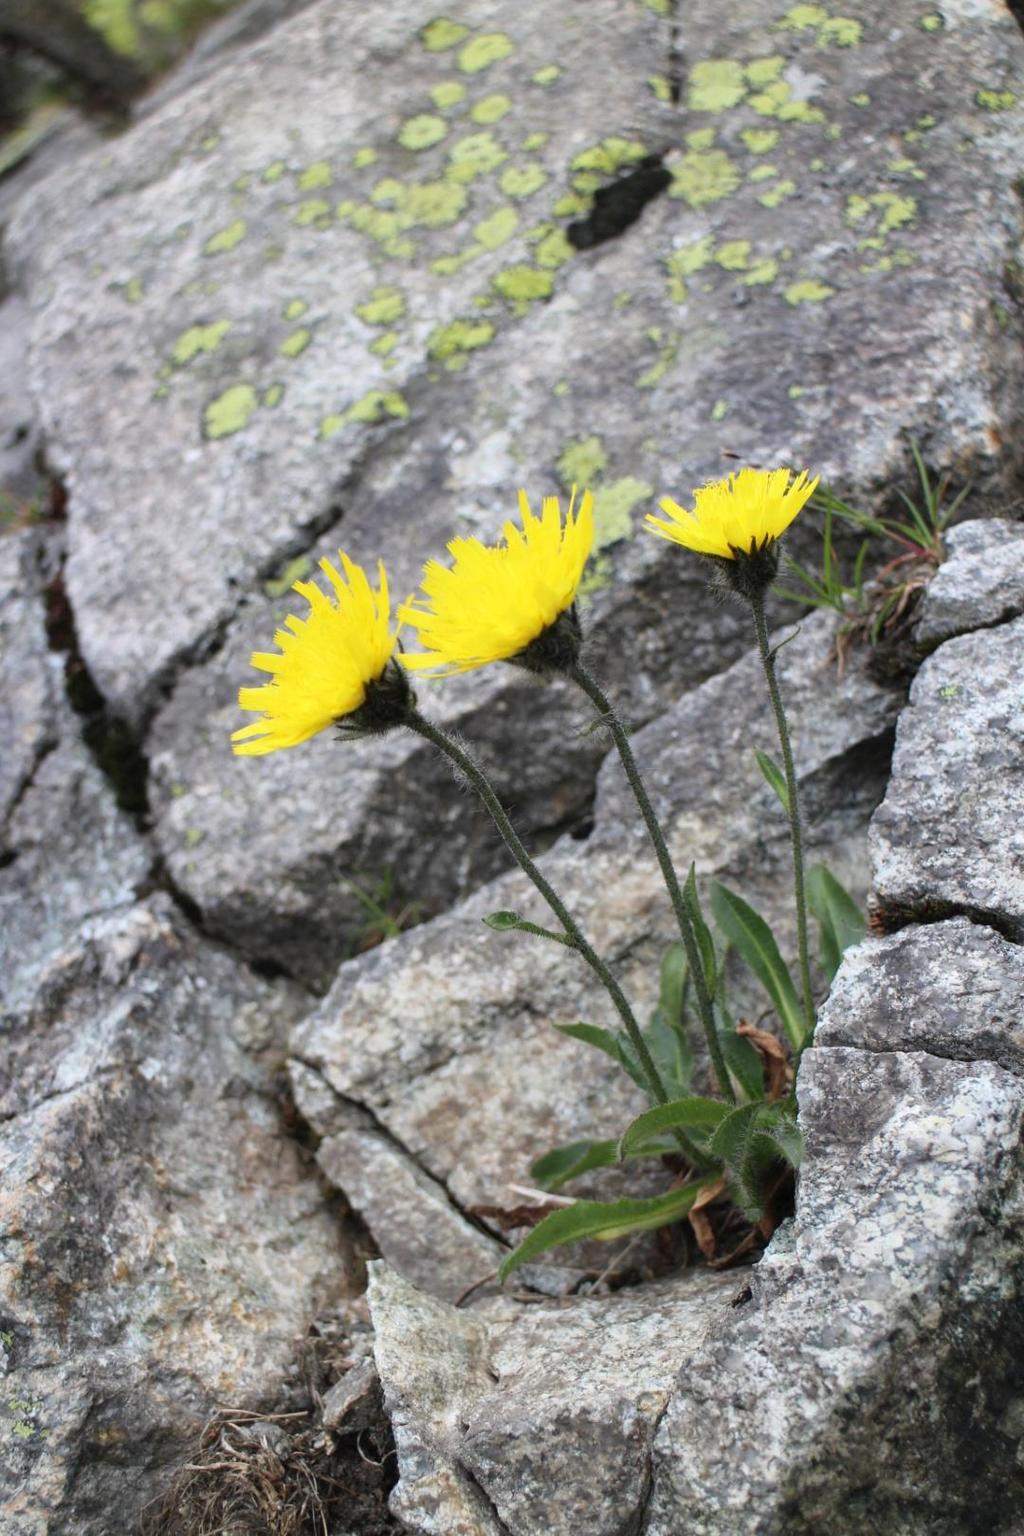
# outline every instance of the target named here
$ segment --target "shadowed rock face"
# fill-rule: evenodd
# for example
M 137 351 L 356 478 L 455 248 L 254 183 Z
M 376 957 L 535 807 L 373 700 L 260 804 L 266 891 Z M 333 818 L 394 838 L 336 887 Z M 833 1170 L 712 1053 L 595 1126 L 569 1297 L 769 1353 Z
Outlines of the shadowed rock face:
M 954 465 L 1005 506 L 1019 461 L 1020 354 L 1012 279 L 1019 235 L 1020 110 L 1010 86 L 1019 39 L 1008 16 L 861 5 L 855 16 L 801 8 L 688 6 L 677 58 L 670 19 L 647 6 L 573 0 L 533 27 L 520 6 L 478 0 L 442 25 L 424 0 L 380 9 L 311 5 L 24 203 L 8 247 L 34 306 L 33 377 L 50 451 L 71 489 L 68 580 L 86 662 L 117 713 L 152 726 L 153 800 L 163 858 L 213 931 L 323 988 L 366 922 L 350 882 L 437 910 L 504 867 L 493 839 L 418 746 L 390 744 L 384 754 L 337 753 L 325 740 L 270 763 L 231 762 L 225 748 L 248 658 L 296 603 L 286 581 L 342 542 L 359 559 L 385 558 L 401 594 L 454 533 L 496 534 L 522 480 L 537 494 L 588 481 L 598 494 L 599 549 L 587 585 L 596 662 L 631 719 L 641 723 L 741 651 L 742 616 L 703 603 L 703 571 L 660 542 L 629 536 L 658 491 L 683 493 L 735 461 L 811 463 L 867 503 L 907 465 L 899 433 L 913 431 L 930 462 Z M 585 815 L 601 743 L 575 739 L 566 755 L 533 692 L 506 672 L 449 683 L 442 708 L 481 740 L 526 828 L 554 832 Z M 567 234 L 608 203 L 607 188 L 654 157 L 669 183 L 618 236 L 580 251 Z M 419 829 L 433 804 L 448 856 L 432 858 Z M 529 765 L 508 747 L 534 731 Z

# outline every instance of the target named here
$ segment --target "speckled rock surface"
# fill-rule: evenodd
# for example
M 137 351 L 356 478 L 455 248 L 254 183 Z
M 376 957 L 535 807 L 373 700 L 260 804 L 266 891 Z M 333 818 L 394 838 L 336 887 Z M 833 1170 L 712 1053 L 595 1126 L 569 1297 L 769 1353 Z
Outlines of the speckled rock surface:
M 600 536 L 589 609 L 611 685 L 636 720 L 646 719 L 742 649 L 739 616 L 703 607 L 698 568 L 654 541 L 628 537 L 650 497 L 721 470 L 723 450 L 749 460 L 809 462 L 864 497 L 908 468 L 900 433 L 912 429 L 931 462 L 952 464 L 1003 503 L 1019 457 L 1019 320 L 1003 277 L 1019 246 L 1020 109 L 1011 86 L 1022 45 L 1009 15 L 948 7 L 941 26 L 912 5 L 861 4 L 850 15 L 748 2 L 723 19 L 711 2 L 688 7 L 679 105 L 671 102 L 672 20 L 639 2 L 573 0 L 534 28 L 509 0 L 475 0 L 442 26 L 425 0 L 373 11 L 314 4 L 26 203 L 10 239 L 11 258 L 34 304 L 33 377 L 52 452 L 71 486 L 69 585 L 89 666 L 116 709 L 139 721 L 172 690 L 152 739 L 161 845 L 176 879 L 214 930 L 315 980 L 301 935 L 333 966 L 357 941 L 360 913 L 346 879 L 377 886 L 389 871 L 400 901 L 446 902 L 500 867 L 477 825 L 444 805 L 456 874 L 443 883 L 404 830 L 416 817 L 381 819 L 378 806 L 416 795 L 424 754 L 409 753 L 389 783 L 355 759 L 297 754 L 273 765 L 230 764 L 224 745 L 250 648 L 265 645 L 285 601 L 263 589 L 342 540 L 360 558 L 387 557 L 399 592 L 452 533 L 495 531 L 521 478 L 538 491 L 586 478 L 598 489 Z M 574 252 L 565 231 L 587 220 L 589 199 L 647 152 L 664 155 L 670 183 L 621 237 Z M 587 740 L 558 770 L 542 742 L 523 816 L 550 831 L 581 810 L 596 762 Z M 451 689 L 454 713 L 476 727 L 491 699 L 501 708 L 484 730 L 499 761 L 531 712 L 531 697 L 496 677 Z M 239 855 L 238 827 L 261 828 L 259 853 Z M 177 669 L 215 649 L 208 666 Z
M 215 1404 L 243 1404 L 274 1391 L 311 1317 L 347 1283 L 338 1221 L 295 1143 L 283 1135 L 272 1082 L 277 1041 L 295 1000 L 198 942 L 164 897 L 88 920 L 49 964 L 2 1070 L 0 1331 L 5 1375 L 0 1415 L 0 1531 L 96 1536 L 128 1528 Z
M 585 1529 L 589 1536 L 614 1536 L 635 1528 L 649 1492 L 651 1440 L 670 1397 L 680 1356 L 697 1348 L 740 1288 L 735 1276 L 692 1273 L 674 1282 L 608 1297 L 523 1306 L 508 1297 L 493 1299 L 468 1312 L 458 1311 L 415 1289 L 384 1265 L 373 1265 L 369 1293 L 375 1336 L 375 1356 L 396 1438 L 401 1475 L 390 1504 L 412 1536 L 566 1536 Z
M 57 742 L 56 722 L 60 685 L 46 636 L 42 598 L 41 546 L 39 538 L 31 531 L 0 537 L 0 658 L 2 662 L 3 687 L 0 696 L 0 740 L 4 741 L 0 762 L 0 847 L 6 846 L 5 823 L 43 754 Z
M 1000 517 L 982 521 L 976 520 L 954 527 L 945 537 L 947 557 L 923 592 L 914 632 L 916 643 L 929 651 L 958 634 L 999 625 L 1024 612 L 1024 525 Z
M 642 1105 L 634 1087 L 599 1053 L 557 1034 L 553 1022 L 611 1023 L 609 1003 L 583 966 L 553 945 L 487 930 L 479 920 L 492 910 L 513 909 L 543 924 L 550 915 L 518 872 L 486 887 L 453 911 L 343 966 L 329 995 L 295 1030 L 291 1047 L 302 1068 L 294 1081 L 298 1105 L 322 1118 L 324 1088 L 369 1111 L 395 1142 L 438 1179 L 458 1206 L 520 1204 L 509 1184 L 527 1180 L 530 1160 L 549 1145 L 586 1136 L 614 1135 Z M 695 857 L 702 877 L 716 876 L 741 887 L 767 913 L 790 951 L 787 826 L 752 757 L 754 745 L 772 749 L 772 725 L 752 654 L 684 698 L 633 739 L 681 868 Z M 890 733 L 901 699 L 869 680 L 856 656 L 840 679 L 829 656 L 834 630 L 830 619 L 818 614 L 778 654 L 805 792 L 810 860 L 825 858 L 842 878 L 863 892 L 866 824 L 884 786 Z M 599 780 L 594 831 L 585 843 L 563 838 L 542 865 L 600 951 L 616 964 L 628 992 L 645 1018 L 661 948 L 673 938 L 670 912 L 656 867 L 617 766 L 609 760 Z M 383 1247 L 403 1241 L 404 1211 L 376 1207 L 374 1228 Z M 429 1259 L 405 1272 L 427 1290 L 436 1282 Z
M 1015 938 L 1024 936 L 1024 685 L 1021 672 L 1024 620 L 950 640 L 924 663 L 913 684 L 909 707 L 900 718 L 891 783 L 871 825 L 876 897 L 884 920 L 891 923 L 961 911 L 989 920 Z

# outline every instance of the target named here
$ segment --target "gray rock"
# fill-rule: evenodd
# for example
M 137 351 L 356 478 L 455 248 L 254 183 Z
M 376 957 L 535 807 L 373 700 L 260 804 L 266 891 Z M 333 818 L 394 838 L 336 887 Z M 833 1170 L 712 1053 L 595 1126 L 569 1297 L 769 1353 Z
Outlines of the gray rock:
M 915 626 L 915 642 L 930 651 L 949 638 L 971 631 L 996 626 L 1024 613 L 1024 525 L 1000 517 L 961 524 L 946 534 L 947 557 L 924 591 Z
M 1024 1478 L 1016 1458 L 1020 1327 L 1016 1298 L 1024 1269 L 1019 1237 L 1023 1208 L 1019 1133 L 1024 1085 L 995 1064 L 826 1043 L 806 1052 L 800 1078 L 801 1117 L 807 1143 L 794 1221 L 779 1232 L 757 1269 L 734 1275 L 689 1274 L 657 1286 L 527 1308 L 506 1297 L 481 1302 L 468 1316 L 418 1292 L 382 1266 L 375 1266 L 370 1289 L 378 1367 L 395 1430 L 400 1474 L 392 1505 L 413 1536 L 460 1530 L 470 1535 L 553 1536 L 642 1529 L 652 1536 L 797 1536 L 824 1528 L 841 1536 L 896 1530 L 909 1536 L 958 1536 L 981 1519 L 1006 1536 L 1018 1529 L 1024 1508 Z M 896 1001 L 883 968 L 877 993 L 870 990 L 870 966 L 889 965 L 910 940 L 904 935 L 856 951 L 839 975 L 823 1038 L 898 1035 L 917 998 L 912 971 Z M 963 923 L 934 930 L 935 951 L 921 978 L 920 1004 L 927 1033 L 940 946 L 948 938 L 950 969 L 962 972 Z M 989 985 L 1009 995 L 1013 981 L 990 955 Z
M 671 1393 L 681 1353 L 697 1348 L 710 1325 L 726 1312 L 737 1288 L 737 1277 L 692 1273 L 672 1283 L 606 1297 L 524 1306 L 502 1296 L 463 1313 L 415 1289 L 383 1264 L 372 1265 L 369 1295 L 375 1331 L 375 1356 L 396 1440 L 401 1474 L 390 1504 L 412 1536 L 553 1536 L 581 1531 L 606 1536 L 634 1529 L 649 1489 L 651 1440 Z
M 2 1257 L 0 1315 L 8 1357 L 1 1417 L 0 1530 L 93 1536 L 128 1527 L 216 1404 L 254 1405 L 276 1390 L 301 1335 L 344 1278 L 340 1233 L 317 1180 L 294 1142 L 284 1137 L 274 1094 L 275 1041 L 294 1014 L 296 1000 L 198 941 L 164 897 L 87 921 L 46 969 L 4 1085 L 4 1117 L 0 1132 Z M 266 1043 L 258 1054 L 247 1048 L 259 1033 Z
M 333 1185 L 344 1191 L 347 1200 L 373 1233 L 384 1258 L 402 1273 L 431 1275 L 431 1292 L 454 1302 L 473 1282 L 494 1274 L 507 1249 L 472 1225 L 447 1197 L 444 1187 L 426 1176 L 404 1152 L 375 1131 L 351 1129 L 324 1139 L 318 1150 L 318 1162 Z
M 510 908 L 544 924 L 551 916 L 518 871 L 483 889 L 457 909 L 343 966 L 330 993 L 293 1034 L 292 1054 L 315 1073 L 310 1112 L 322 1122 L 324 1081 L 348 1104 L 362 1105 L 460 1206 L 518 1206 L 522 1198 L 509 1186 L 528 1182 L 530 1161 L 552 1145 L 585 1137 L 616 1135 L 643 1104 L 632 1083 L 600 1053 L 558 1035 L 552 1022 L 616 1023 L 607 1000 L 583 966 L 557 946 L 486 929 L 479 920 L 491 911 Z M 753 747 L 774 751 L 770 716 L 753 654 L 690 694 L 634 738 L 681 869 L 696 857 L 699 873 L 739 885 L 768 914 L 789 953 L 793 949 L 787 824 L 755 764 Z M 858 655 L 839 678 L 829 657 L 835 627 L 829 617 L 813 616 L 779 653 L 779 667 L 796 741 L 807 810 L 809 858 L 825 858 L 847 884 L 864 893 L 866 823 L 883 790 L 888 738 L 899 699 L 870 680 Z M 601 953 L 613 962 L 642 1019 L 652 1004 L 659 953 L 675 934 L 660 878 L 617 767 L 609 761 L 599 780 L 594 831 L 586 844 L 564 839 L 541 862 Z M 408 1243 L 405 1213 L 378 1202 L 371 1223 L 385 1255 Z M 426 1290 L 439 1284 L 431 1266 L 406 1253 L 406 1276 Z M 294 1081 L 300 1111 L 306 1106 L 310 1078 Z M 755 998 L 739 981 L 734 1003 L 740 1010 Z M 622 1173 L 615 1174 L 603 1189 L 622 1189 Z M 479 1277 L 467 1268 L 463 1285 Z
M 1010 1536 L 1024 1516 L 1024 1486 L 1013 1429 L 1021 1339 L 1016 1294 L 1022 1275 L 1019 1128 L 1024 1099 L 1021 1082 L 993 1064 L 943 1061 L 921 1052 L 876 1053 L 836 1046 L 806 1053 L 800 1072 L 801 1117 L 807 1141 L 793 1230 L 775 1241 L 750 1278 L 750 1296 L 701 1352 L 684 1356 L 676 1390 L 655 1444 L 654 1487 L 645 1529 L 651 1535 L 799 1536 L 822 1529 L 844 1536 L 896 1530 L 911 1536 L 956 1536 L 981 1524 Z
M 425 4 L 410 0 L 367 25 L 351 9 L 313 5 L 24 207 L 10 244 L 35 305 L 35 381 L 54 453 L 72 481 L 69 581 L 88 664 L 119 712 L 143 718 L 184 661 L 222 647 L 175 688 L 154 737 L 161 846 L 177 880 L 215 931 L 322 984 L 363 921 L 342 875 L 377 889 L 390 871 L 400 901 L 442 905 L 500 867 L 480 825 L 442 801 L 462 883 L 437 883 L 426 856 L 378 808 L 418 794 L 419 751 L 368 774 L 360 757 L 321 763 L 309 747 L 274 764 L 230 764 L 224 744 L 250 648 L 265 645 L 282 604 L 259 591 L 260 581 L 341 541 L 364 560 L 385 555 L 401 592 L 453 532 L 495 532 L 522 477 L 537 493 L 579 475 L 599 489 L 601 536 L 589 614 L 612 687 L 634 720 L 645 720 L 740 650 L 742 617 L 703 606 L 699 565 L 630 532 L 642 505 L 722 469 L 722 449 L 752 460 L 810 462 L 866 497 L 904 472 L 899 432 L 912 425 L 932 462 L 977 469 L 978 485 L 991 488 L 1018 455 L 1019 352 L 1003 289 L 1021 157 L 1016 105 L 1000 95 L 1022 44 L 1008 17 L 922 29 L 912 8 L 869 5 L 859 26 L 785 25 L 751 5 L 722 33 L 719 6 L 689 8 L 684 111 L 664 100 L 672 28 L 650 9 L 575 3 L 532 31 L 508 0 L 474 0 L 450 49 Z M 618 159 L 666 150 L 673 183 L 624 237 L 572 254 L 562 236 Z M 543 742 L 523 802 L 525 820 L 551 831 L 578 813 L 592 786 L 593 742 L 576 743 L 572 762 L 556 769 Z M 499 763 L 534 711 L 532 695 L 486 679 L 451 688 L 454 715 L 471 726 L 495 711 L 486 733 Z M 465 182 L 465 141 L 503 162 Z M 309 832 L 307 843 L 280 831 L 282 802 Z M 515 300 L 519 282 L 551 289 L 550 302 Z
M 325 1428 L 336 1434 L 354 1433 L 379 1420 L 381 1411 L 381 1396 L 379 1379 L 373 1359 L 367 1359 L 354 1366 L 330 1388 L 324 1398 L 322 1408 L 322 1421 Z
M 0 757 L 0 847 L 8 845 L 5 824 L 44 754 L 56 744 L 59 689 L 55 660 L 49 652 L 42 604 L 41 543 L 32 530 L 0 537 L 0 655 L 3 667 L 3 687 L 0 693 L 0 738 L 5 746 Z
M 962 912 L 987 920 L 1017 939 L 1024 934 L 1024 694 L 1020 663 L 1024 621 L 1020 620 L 949 641 L 924 663 L 912 687 L 909 707 L 900 718 L 890 786 L 872 822 L 871 839 L 877 898 L 882 921 L 894 926 L 903 921 Z
M 0 1009 L 6 1022 L 27 1024 L 39 978 L 74 938 L 83 921 L 132 902 L 152 874 L 152 855 L 135 831 L 128 817 L 117 809 L 108 786 L 79 738 L 71 711 L 64 705 L 58 717 L 64 738 L 37 767 L 6 828 L 7 855 L 0 873 Z M 8 1067 L 12 1070 L 20 1054 L 16 1038 Z M 19 1093 L 23 1085 L 18 1071 L 11 1086 Z M 30 1037 L 30 1049 L 38 1049 L 38 1042 Z
M 38 471 L 36 459 L 40 446 L 38 428 L 28 387 L 26 359 L 29 312 L 25 301 L 16 295 L 8 295 L 0 306 L 0 524 L 9 517 L 12 504 L 29 500 L 40 491 L 41 478 Z
M 928 926 L 912 926 L 886 938 L 869 940 L 847 952 L 839 978 L 821 1012 L 815 1037 L 818 1045 L 856 1045 L 873 1051 L 920 1051 L 951 1060 L 989 1060 L 1017 1076 L 1024 1076 L 1024 953 L 988 928 L 958 918 Z

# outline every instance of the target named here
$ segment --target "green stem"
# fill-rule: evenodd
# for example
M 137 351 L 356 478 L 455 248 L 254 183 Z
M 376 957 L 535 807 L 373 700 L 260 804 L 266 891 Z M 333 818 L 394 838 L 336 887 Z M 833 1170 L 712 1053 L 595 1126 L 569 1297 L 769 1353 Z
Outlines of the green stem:
M 764 607 L 764 598 L 762 594 L 750 599 L 758 645 L 763 665 L 783 759 L 791 833 L 799 963 L 805 1024 L 805 1044 L 809 1043 L 815 1026 L 815 1011 L 811 984 L 801 822 L 797 783 L 788 724 L 776 676 L 774 653 L 771 649 Z
M 530 856 L 485 774 L 458 741 L 421 715 L 418 710 L 413 710 L 404 718 L 408 727 L 428 741 L 444 754 L 480 797 L 514 859 L 542 896 L 563 927 L 568 944 L 582 956 L 606 989 L 622 1021 L 639 1063 L 653 1101 L 660 1104 L 668 1103 L 668 1094 L 627 999 L 612 972 L 586 939 L 572 915 Z M 683 1131 L 674 1133 L 679 1147 L 696 1168 L 707 1168 L 708 1160 Z
M 611 733 L 655 851 L 682 938 L 697 998 L 698 1009 L 712 1065 L 722 1093 L 734 1104 L 735 1094 L 725 1062 L 714 1021 L 713 1007 L 695 931 L 663 833 L 642 778 L 625 729 L 614 712 L 606 694 L 578 659 L 568 674 L 589 698 Z

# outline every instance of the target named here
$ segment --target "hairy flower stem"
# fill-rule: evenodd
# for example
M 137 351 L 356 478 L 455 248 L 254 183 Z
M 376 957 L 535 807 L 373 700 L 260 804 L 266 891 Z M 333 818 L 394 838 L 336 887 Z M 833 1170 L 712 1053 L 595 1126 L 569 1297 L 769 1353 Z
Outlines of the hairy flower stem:
M 749 597 L 758 644 L 776 724 L 783 761 L 791 835 L 799 960 L 805 1028 L 803 1046 L 810 1042 L 815 1024 L 815 1011 L 811 984 L 801 822 L 796 775 L 788 725 L 775 671 L 775 657 L 770 644 L 762 594 Z
M 735 1095 L 715 1026 L 712 1002 L 694 927 L 663 832 L 643 781 L 625 729 L 600 686 L 578 659 L 568 674 L 590 699 L 612 736 L 656 854 L 681 935 L 697 999 L 698 1010 L 714 1072 L 721 1091 L 731 1102 L 735 1102 Z
M 528 853 L 487 777 L 466 750 L 451 736 L 421 715 L 417 709 L 405 716 L 405 724 L 444 754 L 481 798 L 511 854 L 542 896 L 563 927 L 568 945 L 577 951 L 591 968 L 607 991 L 622 1021 L 639 1063 L 652 1100 L 660 1105 L 669 1101 L 667 1091 L 631 1008 L 614 975 L 587 940 L 569 911 Z M 707 1168 L 710 1162 L 683 1131 L 675 1130 L 675 1139 L 684 1155 L 698 1168 Z

